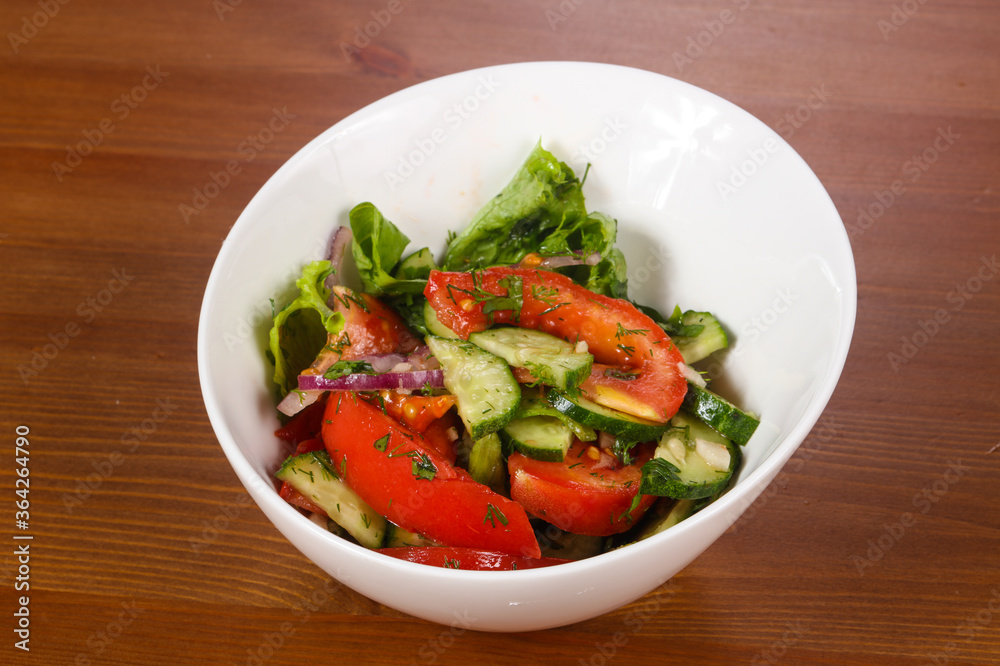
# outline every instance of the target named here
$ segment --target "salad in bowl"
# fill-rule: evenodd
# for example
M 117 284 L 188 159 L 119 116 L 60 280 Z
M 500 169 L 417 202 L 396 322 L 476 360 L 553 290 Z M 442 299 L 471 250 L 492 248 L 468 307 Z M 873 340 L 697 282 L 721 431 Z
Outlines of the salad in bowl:
M 267 180 L 225 237 L 206 287 L 198 331 L 199 378 L 209 420 L 234 473 L 265 516 L 299 552 L 348 589 L 412 616 L 447 625 L 460 613 L 478 631 L 528 631 L 569 624 L 605 614 L 648 594 L 690 564 L 746 513 L 817 423 L 838 383 L 853 333 L 857 294 L 851 247 L 836 207 L 806 162 L 765 124 L 715 94 L 653 72 L 599 63 L 548 62 L 502 65 L 452 74 L 402 89 L 344 118 L 314 138 Z M 759 167 L 735 192 L 719 195 L 732 172 Z M 763 166 L 751 159 L 765 144 L 773 148 Z M 559 158 L 535 146 L 539 136 Z
M 630 301 L 626 257 L 616 245 L 617 222 L 608 215 L 586 209 L 583 178 L 538 143 L 505 188 L 478 211 L 462 231 L 449 234 L 443 257 L 418 247 L 371 202 L 358 203 L 349 213 L 349 225 L 335 229 L 328 258 L 307 264 L 296 283 L 298 294 L 274 312 L 268 351 L 277 406 L 284 422 L 276 433 L 289 449 L 277 472 L 281 497 L 334 534 L 387 556 L 438 567 L 481 570 L 517 570 L 560 565 L 624 547 L 674 526 L 724 493 L 741 463 L 741 450 L 759 426 L 758 418 L 713 391 L 699 365 L 729 343 L 724 327 L 710 311 Z M 357 272 L 353 287 L 345 276 Z

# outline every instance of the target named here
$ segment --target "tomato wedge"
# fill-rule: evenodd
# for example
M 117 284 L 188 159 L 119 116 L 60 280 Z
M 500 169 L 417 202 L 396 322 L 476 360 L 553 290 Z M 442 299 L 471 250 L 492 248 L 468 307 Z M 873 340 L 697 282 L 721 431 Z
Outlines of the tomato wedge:
M 457 403 L 454 395 L 429 396 L 409 395 L 390 390 L 383 390 L 379 392 L 380 398 L 379 405 L 390 416 L 412 430 L 422 434 L 426 442 L 447 459 L 450 464 L 454 464 L 457 456 L 455 442 L 458 438 L 457 433 L 461 423 L 456 413 L 449 410 Z M 449 437 L 449 431 L 454 428 L 453 435 Z
M 430 423 L 421 434 L 426 444 L 431 447 L 450 464 L 454 466 L 457 456 L 458 431 L 462 426 L 461 420 L 456 413 L 451 412 Z
M 346 392 L 329 398 L 321 434 L 335 468 L 340 471 L 343 480 L 376 511 L 397 525 L 449 546 L 467 547 L 526 557 L 540 558 L 540 549 L 524 509 L 518 504 L 478 483 L 463 469 L 455 467 L 424 441 L 423 437 L 402 425 L 354 393 Z
M 344 324 L 339 334 L 328 336 L 326 344 L 310 367 L 303 370 L 302 374 L 322 374 L 339 360 L 356 360 L 366 356 L 399 353 L 407 354 L 415 350 L 421 343 L 410 331 L 400 316 L 374 296 L 357 292 L 339 285 L 332 288 L 332 308 L 344 316 Z
M 379 392 L 388 414 L 408 427 L 422 433 L 431 423 L 445 415 L 456 403 L 456 397 L 452 395 L 428 396 L 403 394 L 397 391 L 383 390 Z
M 275 435 L 284 441 L 294 446 L 304 441 L 318 437 L 321 429 L 323 414 L 325 410 L 327 396 L 323 395 L 314 403 L 306 407 L 296 414 L 283 426 L 275 431 Z
M 407 353 L 419 347 L 419 341 L 414 337 L 398 314 L 372 295 L 356 292 L 344 286 L 333 286 L 332 291 L 335 299 L 334 310 L 344 315 L 344 328 L 337 338 L 330 341 L 327 345 L 339 351 L 343 360 L 353 360 L 368 355 L 398 352 Z
M 311 500 L 300 492 L 292 487 L 286 480 L 282 485 L 279 491 L 279 496 L 288 503 L 311 512 L 326 515 L 325 511 Z
M 511 482 L 511 496 L 530 513 L 568 532 L 592 536 L 607 536 L 623 532 L 631 528 L 656 500 L 655 496 L 643 495 L 635 509 L 628 511 L 640 487 L 642 465 L 652 457 L 655 448 L 651 444 L 637 446 L 632 450 L 634 462 L 623 467 L 614 455 L 595 446 L 576 440 L 569 449 L 563 462 L 541 462 L 517 453 L 511 455 L 508 460 Z
M 571 560 L 555 558 L 530 558 L 468 548 L 440 547 L 398 547 L 378 549 L 378 552 L 395 558 L 436 567 L 471 570 L 518 570 L 551 566 L 570 562 Z
M 432 271 L 425 292 L 441 323 L 464 338 L 495 323 L 507 324 L 544 331 L 574 343 L 584 341 L 595 360 L 591 375 L 578 387 L 592 400 L 607 407 L 661 423 L 666 422 L 678 411 L 687 390 L 686 380 L 678 364 L 684 362 L 681 353 L 658 325 L 629 302 L 593 293 L 560 274 L 539 270 L 496 267 L 468 273 Z M 520 293 L 513 293 L 517 284 L 521 286 Z

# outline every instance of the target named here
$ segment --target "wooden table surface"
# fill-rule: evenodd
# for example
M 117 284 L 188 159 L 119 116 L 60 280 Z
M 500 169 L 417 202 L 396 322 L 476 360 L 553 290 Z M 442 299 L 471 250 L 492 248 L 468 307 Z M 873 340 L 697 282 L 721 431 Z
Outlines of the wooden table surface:
M 1000 5 L 990 0 L 675 1 L 629 0 L 299 2 L 6 0 L 0 8 L 0 271 L 5 293 L 0 321 L 2 428 L 8 447 L 2 478 L 0 664 L 542 663 L 883 664 L 1000 663 L 1000 265 L 1000 47 Z M 851 232 L 859 285 L 857 327 L 842 379 L 818 427 L 747 515 L 666 587 L 616 612 L 566 628 L 512 636 L 439 627 L 381 606 L 336 583 L 288 544 L 249 500 L 210 429 L 197 380 L 195 341 L 201 296 L 221 242 L 244 206 L 281 164 L 321 131 L 372 101 L 421 81 L 479 66 L 533 60 L 588 60 L 633 66 L 676 77 L 725 97 L 758 117 L 789 141 L 822 180 Z M 27 530 L 16 528 L 17 435 L 29 431 L 30 515 Z M 242 169 L 192 213 L 184 211 L 231 159 Z M 256 140 L 277 109 L 289 117 L 281 131 Z M 28 653 L 17 647 L 19 622 L 28 624 Z M 30 617 L 15 618 L 26 595 Z M 14 553 L 30 543 L 26 565 Z

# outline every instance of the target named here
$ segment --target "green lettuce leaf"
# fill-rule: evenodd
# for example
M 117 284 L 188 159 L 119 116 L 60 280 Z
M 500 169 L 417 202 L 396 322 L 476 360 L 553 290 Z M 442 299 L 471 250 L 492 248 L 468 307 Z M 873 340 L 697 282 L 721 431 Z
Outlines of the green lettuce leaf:
M 675 306 L 670 317 L 665 317 L 657 310 L 651 307 L 633 303 L 637 308 L 652 319 L 666 334 L 672 338 L 679 337 L 688 337 L 692 338 L 698 336 L 705 327 L 702 325 L 687 325 L 683 324 L 683 313 L 679 306 Z
M 330 261 L 315 261 L 304 267 L 302 276 L 295 282 L 300 295 L 274 316 L 269 338 L 269 355 L 275 366 L 273 379 L 282 396 L 297 388 L 297 379 L 302 370 L 310 366 L 326 344 L 329 336 L 337 336 L 343 328 L 343 316 L 326 306 L 331 291 L 325 287 L 324 281 L 333 271 Z
M 361 203 L 350 212 L 350 222 L 353 234 L 352 251 L 365 291 L 379 297 L 404 318 L 409 327 L 422 335 L 429 334 L 424 324 L 423 309 L 426 298 L 422 295 L 430 272 L 438 267 L 429 248 L 422 248 L 401 259 L 402 254 L 409 242 L 408 238 L 371 203 Z
M 595 292 L 616 297 L 624 297 L 627 287 L 625 257 L 614 247 L 618 222 L 603 213 L 587 213 L 581 182 L 571 169 L 538 144 L 507 186 L 478 212 L 465 230 L 450 242 L 443 263 L 443 270 L 474 270 L 490 266 L 516 264 L 533 251 L 543 256 L 588 255 L 599 253 L 602 260 L 595 266 L 572 266 L 556 270 Z
M 564 274 L 593 292 L 616 298 L 627 299 L 627 268 L 624 256 L 618 248 L 612 247 L 602 252 L 600 261 L 595 266 L 574 266 L 558 269 L 556 271 Z
M 371 203 L 367 202 L 356 205 L 350 212 L 349 217 L 353 238 L 351 250 L 365 292 L 378 296 L 389 294 L 419 293 L 423 291 L 427 277 L 410 277 L 410 273 L 397 275 L 393 273 L 399 264 L 402 254 L 409 242 L 409 238 L 390 221 Z
M 559 161 L 539 143 L 507 186 L 478 212 L 465 230 L 450 243 L 443 262 L 443 269 L 449 271 L 478 269 L 490 266 L 517 263 L 529 252 L 548 254 L 564 253 L 568 249 L 567 240 L 587 218 L 581 184 L 570 167 Z M 553 240 L 549 245 L 543 245 L 551 236 Z

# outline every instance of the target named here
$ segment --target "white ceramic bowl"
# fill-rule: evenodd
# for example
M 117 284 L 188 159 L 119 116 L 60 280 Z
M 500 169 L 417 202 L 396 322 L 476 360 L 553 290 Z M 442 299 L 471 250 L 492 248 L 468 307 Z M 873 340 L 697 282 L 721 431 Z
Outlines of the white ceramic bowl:
M 850 345 L 856 309 L 856 281 L 850 243 L 834 205 L 806 163 L 771 129 L 731 103 L 696 87 L 650 72 L 602 64 L 553 62 L 499 66 L 451 75 L 402 90 L 342 120 L 299 151 L 262 188 L 230 230 L 208 282 L 199 324 L 198 357 L 202 388 L 210 421 L 232 466 L 262 511 L 299 550 L 342 583 L 385 605 L 434 622 L 451 625 L 459 618 L 478 631 L 525 631 L 564 625 L 598 616 L 650 592 L 686 566 L 722 534 L 770 482 L 817 422 L 838 380 Z M 348 211 L 358 202 L 372 201 L 413 240 L 412 248 L 429 246 L 440 256 L 447 230 L 459 230 L 488 199 L 500 191 L 538 140 L 579 172 L 591 162 L 585 186 L 588 208 L 608 213 L 619 220 L 619 242 L 629 262 L 631 298 L 666 310 L 675 306 L 713 311 L 734 335 L 735 344 L 710 371 L 723 393 L 762 416 L 762 425 L 749 444 L 735 484 L 724 497 L 682 524 L 639 544 L 579 562 L 529 571 L 481 572 L 433 568 L 388 558 L 330 535 L 279 498 L 272 475 L 282 456 L 264 356 L 272 296 L 282 303 L 304 263 L 322 257 L 334 226 L 346 223 Z

